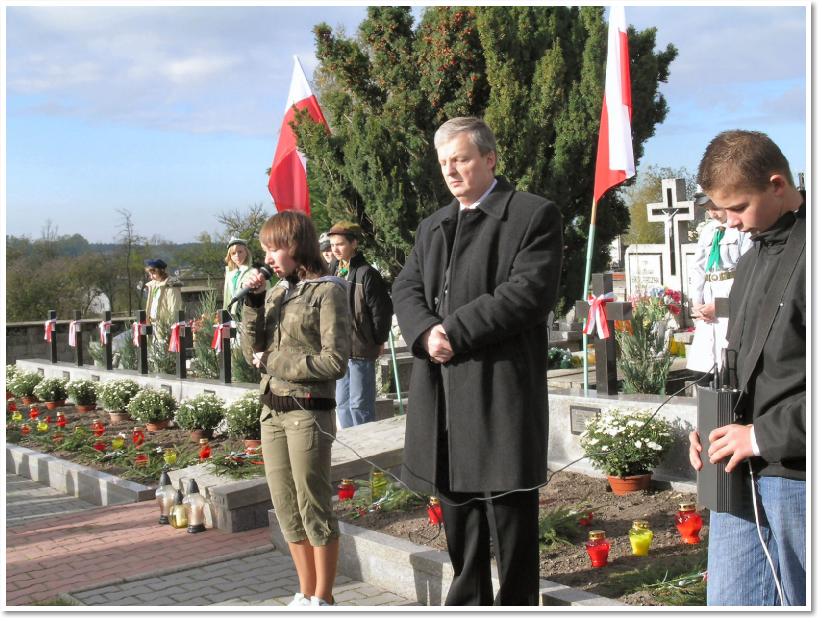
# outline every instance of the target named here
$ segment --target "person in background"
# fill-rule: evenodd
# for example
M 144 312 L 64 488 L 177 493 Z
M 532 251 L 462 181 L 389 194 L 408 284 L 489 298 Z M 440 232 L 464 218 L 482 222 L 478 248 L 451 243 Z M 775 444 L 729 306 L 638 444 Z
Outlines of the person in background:
M 726 226 L 726 216 L 724 210 L 719 210 L 699 188 L 694 197 L 695 205 L 705 208 L 709 219 L 700 232 L 697 244 L 697 250 L 689 275 L 689 288 L 692 312 L 695 322 L 695 332 L 688 353 L 686 366 L 699 380 L 699 385 L 708 386 L 714 374 L 705 375 L 716 367 L 717 373 L 722 367 L 721 351 L 727 346 L 726 337 L 728 318 L 715 316 L 714 298 L 727 298 L 734 280 L 736 265 L 741 257 L 752 245 L 749 234 Z
M 177 312 L 182 309 L 182 298 L 181 291 L 182 283 L 177 279 L 172 279 L 167 272 L 167 263 L 161 259 L 151 259 L 145 261 L 145 270 L 150 280 L 146 283 L 147 297 L 145 310 L 148 324 L 155 323 L 163 317 L 166 321 L 176 321 Z
M 338 381 L 336 390 L 337 416 L 341 427 L 346 428 L 376 420 L 376 360 L 380 355 L 392 324 L 393 306 L 387 285 L 378 271 L 368 263 L 358 247 L 362 234 L 361 226 L 347 221 L 340 221 L 329 230 L 328 234 L 335 260 L 331 266 L 332 273 L 346 280 L 349 284 L 348 297 L 349 310 L 352 317 L 352 350 L 345 376 Z
M 226 256 L 224 260 L 226 264 L 223 293 L 223 306 L 235 317 L 239 315 L 239 302 L 234 304 L 232 308 L 228 308 L 230 301 L 242 287 L 244 281 L 248 275 L 254 271 L 251 252 L 246 241 L 233 236 L 228 243 Z
M 331 266 L 334 260 L 334 255 L 331 249 L 331 243 L 328 234 L 324 232 L 320 236 L 319 240 L 320 250 L 329 267 Z
M 441 171 L 454 200 L 421 222 L 415 235 L 415 244 L 392 288 L 400 329 L 414 357 L 410 386 L 402 477 L 411 487 L 440 497 L 449 554 L 455 574 L 444 604 L 448 605 L 538 605 L 539 586 L 539 523 L 538 488 L 547 481 L 548 427 L 548 398 L 546 378 L 548 355 L 547 318 L 556 304 L 562 260 L 562 216 L 555 202 L 517 189 L 504 178 L 496 175 L 497 149 L 493 132 L 480 118 L 464 117 L 449 120 L 435 132 L 434 141 Z M 493 596 L 490 541 L 499 573 L 499 592 Z
M 302 213 L 287 211 L 276 214 L 266 221 L 259 234 L 266 261 L 280 281 L 266 293 L 264 276 L 258 272 L 248 277 L 242 285 L 256 288 L 245 297 L 242 309 L 242 347 L 247 361 L 261 369 L 261 438 L 266 477 L 276 515 L 296 568 L 300 587 L 289 606 L 300 607 L 334 605 L 333 589 L 339 552 L 339 529 L 332 510 L 331 447 L 336 430 L 334 410 L 335 381 L 344 375 L 351 346 L 350 318 L 346 297 L 346 285 L 342 280 L 328 275 L 328 268 L 320 253 L 316 231 L 310 219 Z
M 703 439 L 697 431 L 690 432 L 689 461 L 698 472 L 703 466 L 700 454 L 706 442 L 708 460 L 713 464 L 725 463 L 726 473 L 741 468 L 750 474 L 748 493 L 754 499 L 750 510 L 711 512 L 708 551 L 707 605 L 761 606 L 778 605 L 800 606 L 806 603 L 806 349 L 805 199 L 794 185 L 787 159 L 775 143 L 761 132 L 735 130 L 720 133 L 710 142 L 699 165 L 698 181 L 716 207 L 725 211 L 727 227 L 750 234 L 754 247 L 740 258 L 729 297 L 730 317 L 728 332 L 729 368 L 736 370 L 731 384 L 741 391 L 733 409 L 740 422 L 716 428 Z

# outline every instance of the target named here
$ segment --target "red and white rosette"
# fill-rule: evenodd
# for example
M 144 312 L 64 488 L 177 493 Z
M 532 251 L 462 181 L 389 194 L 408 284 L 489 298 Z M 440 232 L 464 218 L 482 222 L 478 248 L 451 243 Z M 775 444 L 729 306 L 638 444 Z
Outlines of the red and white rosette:
M 53 333 L 56 331 L 56 320 L 51 319 L 44 322 L 44 338 L 47 342 L 51 342 Z
M 100 340 L 101 344 L 106 345 L 108 342 L 108 336 L 111 331 L 112 321 L 103 321 L 98 324 L 98 328 Z
M 230 337 L 230 329 L 236 327 L 236 321 L 230 321 L 220 324 L 214 324 L 214 332 L 212 340 L 211 348 L 218 352 L 222 352 L 222 339 Z
M 171 331 L 168 349 L 169 352 L 177 352 L 181 351 L 182 347 L 180 333 L 180 328 L 186 328 L 190 326 L 188 322 L 183 321 L 175 323 L 171 326 Z
M 78 331 L 78 327 L 80 322 L 77 320 L 72 320 L 69 325 L 68 343 L 72 347 L 77 347 L 77 341 L 76 336 Z
M 133 322 L 132 327 L 132 342 L 135 346 L 139 347 L 139 336 L 147 334 L 145 330 L 147 324 L 138 322 Z
M 588 315 L 582 331 L 590 336 L 596 331 L 598 338 L 605 339 L 610 337 L 610 331 L 607 323 L 606 306 L 607 302 L 617 300 L 612 291 L 595 297 L 591 294 L 588 299 L 589 308 Z

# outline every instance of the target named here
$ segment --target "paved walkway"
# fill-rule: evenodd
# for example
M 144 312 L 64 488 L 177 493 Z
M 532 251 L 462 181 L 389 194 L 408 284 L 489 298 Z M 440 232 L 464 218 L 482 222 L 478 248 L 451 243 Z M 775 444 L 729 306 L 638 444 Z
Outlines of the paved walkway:
M 157 523 L 158 511 L 154 501 L 116 506 L 98 507 L 12 474 L 7 474 L 6 579 L 6 605 L 30 605 L 65 594 L 85 605 L 110 606 L 172 605 L 181 606 L 210 605 L 282 605 L 290 600 L 297 588 L 297 578 L 290 557 L 274 551 L 267 528 L 229 534 L 214 530 L 193 534 Z M 334 596 L 341 605 L 415 605 L 396 594 L 338 575 Z

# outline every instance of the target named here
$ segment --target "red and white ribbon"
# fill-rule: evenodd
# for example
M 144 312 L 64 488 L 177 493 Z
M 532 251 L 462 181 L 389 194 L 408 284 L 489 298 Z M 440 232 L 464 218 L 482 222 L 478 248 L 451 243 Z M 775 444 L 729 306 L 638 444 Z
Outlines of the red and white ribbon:
M 230 321 L 225 323 L 212 325 L 215 329 L 212 341 L 211 348 L 218 352 L 222 352 L 222 339 L 225 338 L 230 337 L 230 329 L 236 327 L 236 321 Z
M 69 325 L 68 343 L 72 347 L 77 347 L 77 342 L 76 337 L 78 330 L 79 320 L 72 320 Z
M 132 342 L 135 346 L 139 347 L 139 336 L 147 334 L 145 330 L 147 324 L 138 322 L 133 322 L 132 327 Z
M 111 321 L 103 321 L 98 324 L 99 335 L 101 344 L 106 345 L 108 342 L 108 335 L 110 334 L 112 323 Z
M 615 295 L 611 292 L 595 297 L 591 294 L 588 299 L 589 309 L 583 332 L 590 335 L 594 334 L 595 329 L 599 338 L 604 339 L 610 337 L 610 331 L 607 323 L 606 306 L 607 302 L 616 300 Z
M 180 328 L 187 328 L 191 325 L 186 321 L 182 322 L 177 322 L 171 326 L 171 332 L 168 349 L 169 352 L 179 352 L 182 348 L 180 332 Z
M 52 340 L 52 335 L 56 330 L 56 320 L 52 319 L 45 321 L 44 326 L 45 331 L 44 332 L 44 340 L 51 342 Z

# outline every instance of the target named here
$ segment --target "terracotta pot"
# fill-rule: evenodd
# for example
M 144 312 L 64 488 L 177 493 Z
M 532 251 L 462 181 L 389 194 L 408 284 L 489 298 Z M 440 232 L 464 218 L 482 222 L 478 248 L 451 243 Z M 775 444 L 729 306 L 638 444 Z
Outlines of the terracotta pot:
M 258 448 L 261 444 L 261 440 L 253 439 L 243 439 L 243 442 L 246 449 L 254 448 Z
M 613 493 L 618 496 L 623 496 L 630 493 L 650 489 L 652 473 L 645 473 L 643 474 L 633 475 L 622 477 L 612 476 L 608 475 L 607 478 Z
M 95 408 L 97 408 L 96 402 L 95 404 L 83 405 L 76 405 L 78 412 L 83 413 L 87 413 L 97 409 Z
M 110 422 L 113 424 L 127 421 L 131 421 L 130 415 L 125 411 L 106 411 L 110 418 Z
M 36 398 L 32 396 L 23 396 L 19 399 L 21 399 L 22 404 L 27 406 L 36 403 Z
M 65 400 L 58 400 L 54 401 L 46 401 L 45 404 L 47 409 L 53 410 L 59 407 L 65 406 Z
M 189 434 L 192 441 L 199 442 L 200 439 L 212 439 L 213 430 L 195 429 L 194 430 L 190 430 Z
M 6 390 L 6 400 L 10 399 L 14 397 L 13 393 L 9 392 L 11 391 Z
M 162 421 L 151 422 L 145 423 L 146 430 L 150 432 L 155 432 L 160 430 L 167 429 L 169 426 L 170 420 L 166 420 Z

